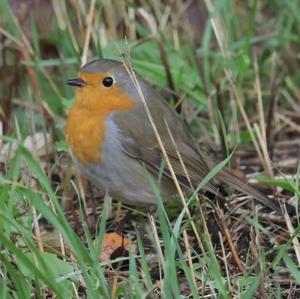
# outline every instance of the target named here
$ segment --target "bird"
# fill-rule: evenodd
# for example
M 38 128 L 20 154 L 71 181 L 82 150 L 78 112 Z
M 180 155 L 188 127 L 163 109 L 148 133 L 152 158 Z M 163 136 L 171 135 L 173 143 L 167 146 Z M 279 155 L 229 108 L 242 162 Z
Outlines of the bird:
M 76 87 L 75 100 L 74 104 L 69 111 L 65 128 L 66 138 L 72 158 L 81 173 L 102 190 L 108 193 L 111 197 L 124 203 L 135 206 L 149 207 L 157 204 L 157 193 L 149 181 L 149 176 L 154 180 L 162 198 L 165 203 L 178 194 L 178 190 L 174 181 L 174 174 L 179 185 L 187 193 L 196 189 L 199 184 L 217 163 L 201 151 L 201 147 L 194 138 L 187 124 L 181 117 L 153 88 L 148 82 L 135 72 L 132 74 L 124 62 L 108 59 L 96 59 L 82 66 L 79 71 L 77 78 L 66 80 L 69 86 Z M 257 201 L 273 210 L 280 212 L 279 205 L 242 179 L 234 174 L 228 169 L 223 168 L 216 176 L 205 185 L 201 192 L 215 195 L 220 198 L 224 198 L 218 187 L 219 183 L 223 184 L 252 197 Z M 166 163 L 166 154 L 170 163 Z

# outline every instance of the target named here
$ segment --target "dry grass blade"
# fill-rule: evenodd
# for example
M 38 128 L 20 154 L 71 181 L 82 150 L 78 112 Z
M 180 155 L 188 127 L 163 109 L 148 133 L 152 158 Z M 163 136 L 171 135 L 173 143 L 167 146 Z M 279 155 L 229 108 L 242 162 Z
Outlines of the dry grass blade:
M 84 44 L 83 48 L 83 52 L 81 60 L 81 64 L 83 65 L 86 64 L 88 56 L 89 46 L 92 30 L 93 23 L 93 19 L 95 11 L 96 0 L 91 0 L 91 2 L 89 12 L 87 18 L 87 27 L 86 31 Z
M 293 227 L 291 219 L 286 209 L 286 206 L 284 206 L 284 216 L 286 223 L 287 227 L 291 237 L 293 236 L 292 243 L 293 241 L 293 246 L 295 251 L 298 263 L 298 267 L 300 267 L 300 245 L 298 237 L 294 235 L 295 233 L 294 227 Z
M 165 119 L 165 124 L 170 138 L 173 144 L 176 154 L 178 157 L 182 168 L 188 181 L 193 194 L 196 198 L 198 203 L 200 203 L 200 200 L 198 194 L 195 189 L 190 178 L 190 176 L 187 170 L 183 160 L 179 151 L 173 135 L 166 120 Z M 210 235 L 208 231 L 205 219 L 201 205 L 199 205 L 200 214 L 202 219 L 202 222 L 204 226 L 204 230 L 208 240 L 210 240 Z M 188 207 L 186 204 L 185 199 L 182 203 L 184 207 L 188 212 L 188 218 L 191 222 L 194 231 L 197 231 L 194 222 L 191 217 Z M 206 255 L 206 252 L 202 243 L 201 239 L 199 238 L 198 240 L 198 244 L 201 249 L 203 254 Z
M 165 269 L 166 269 L 166 266 L 164 257 L 161 246 L 157 230 L 156 226 L 155 221 L 152 215 L 149 214 L 148 216 L 149 220 L 152 230 L 151 230 L 153 234 L 156 247 L 156 249 L 158 253 L 161 265 L 163 266 L 162 268 Z M 159 266 L 160 274 L 160 275 L 161 280 L 163 276 L 162 277 L 161 266 L 160 268 Z
M 220 231 L 219 230 L 219 235 L 220 241 L 223 257 L 223 261 L 225 268 L 226 275 L 227 279 L 228 286 L 231 291 L 232 286 L 231 286 L 229 270 L 228 262 L 226 256 L 226 252 L 225 250 L 223 237 Z
M 52 0 L 52 4 L 55 15 L 58 22 L 59 27 L 60 25 L 61 30 L 65 30 L 65 28 L 67 28 L 70 34 L 71 39 L 74 47 L 77 52 L 79 51 L 79 47 L 75 36 L 74 31 L 70 22 L 66 9 L 66 5 L 65 1 Z
M 258 234 L 255 234 L 254 230 L 252 228 L 251 233 L 251 239 L 250 248 L 253 255 L 255 259 L 255 260 L 259 261 L 257 262 L 256 271 L 257 275 L 261 274 L 263 270 L 260 264 L 258 248 L 259 248 Z M 259 288 L 260 297 L 265 298 L 266 294 L 266 292 L 263 279 L 260 281 Z
M 262 152 L 264 157 L 264 161 L 263 165 L 265 166 L 265 169 L 267 173 L 270 178 L 274 178 L 274 175 L 272 167 L 270 158 L 268 152 L 267 147 L 267 143 L 264 141 L 263 136 L 262 136 L 257 124 L 254 124 L 254 128 L 258 137 L 259 142 L 261 146 Z
M 18 39 L 11 35 L 8 31 L 1 27 L 0 28 L 0 33 L 4 36 L 6 37 L 13 42 L 20 48 L 22 48 L 24 46 L 23 43 L 21 43 Z
M 186 204 L 186 203 L 183 191 L 178 181 L 175 173 L 163 143 L 153 119 L 148 106 L 146 100 L 144 96 L 138 80 L 133 69 L 132 70 L 131 64 L 127 64 L 130 62 L 123 61 L 125 67 L 130 77 L 136 88 L 145 108 L 148 118 L 153 129 L 161 150 L 163 154 L 163 156 L 166 161 L 168 168 L 169 169 L 174 182 L 178 193 L 185 211 L 188 218 L 191 223 L 191 224 L 199 246 L 200 247 L 202 246 L 200 237 L 195 225 L 192 219 L 191 214 Z
M 224 65 L 224 72 L 228 81 L 233 94 L 238 104 L 241 113 L 246 125 L 252 141 L 254 145 L 260 160 L 264 166 L 264 159 L 258 143 L 252 131 L 252 128 L 248 117 L 244 108 L 242 98 L 237 89 L 232 78 L 231 71 Z M 223 57 L 225 62 L 229 55 L 226 50 L 226 45 L 224 36 L 225 36 L 223 31 L 221 28 L 219 18 L 215 17 L 210 19 L 214 30 L 215 35 Z M 205 0 L 206 5 L 208 10 L 210 14 L 214 14 L 214 6 L 210 0 Z
M 300 133 L 300 125 L 298 125 L 289 118 L 282 114 L 277 112 L 276 114 L 276 118 L 277 117 L 285 123 L 285 124 L 289 126 L 294 130 Z
M 196 289 L 197 289 L 197 285 L 195 276 L 195 272 L 193 264 L 192 259 L 190 248 L 190 245 L 188 240 L 188 236 L 186 230 L 183 230 L 183 236 L 186 252 L 189 266 L 191 271 L 190 271 L 193 283 Z
M 36 239 L 38 247 L 40 252 L 44 252 L 44 248 L 43 247 L 41 233 L 38 221 L 37 213 L 35 208 L 33 206 L 32 208 L 33 222 L 35 234 Z
M 59 232 L 58 231 L 59 239 L 60 247 L 62 256 L 64 257 L 66 254 L 65 246 L 63 237 L 61 233 Z M 55 206 L 54 205 L 52 201 L 49 201 L 52 211 L 56 214 Z
M 269 177 L 273 179 L 274 175 L 268 150 L 268 143 L 266 135 L 266 128 L 264 116 L 264 112 L 262 95 L 261 86 L 257 61 L 257 58 L 255 54 L 254 56 L 254 60 L 255 82 L 255 88 L 257 96 L 257 108 L 259 117 L 260 131 L 257 125 L 255 123 L 254 127 L 258 136 L 258 138 L 264 159 L 264 163 L 266 172 L 267 172 Z
M 258 56 L 254 55 L 254 61 L 255 81 L 255 89 L 257 96 L 257 107 L 259 118 L 260 129 L 262 137 L 263 142 L 266 143 L 267 143 L 266 136 L 266 131 L 264 115 L 263 101 L 262 96 L 261 85 L 260 81 L 259 70 L 257 62 L 257 57 Z

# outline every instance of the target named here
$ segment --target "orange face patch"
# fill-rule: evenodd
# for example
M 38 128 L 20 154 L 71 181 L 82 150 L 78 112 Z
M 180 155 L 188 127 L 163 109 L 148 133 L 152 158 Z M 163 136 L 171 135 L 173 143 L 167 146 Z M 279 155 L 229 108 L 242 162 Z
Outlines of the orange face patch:
M 76 89 L 76 101 L 74 105 L 71 109 L 68 116 L 66 128 L 66 133 L 67 141 L 75 157 L 82 163 L 86 165 L 101 162 L 101 146 L 105 137 L 105 119 L 111 112 L 130 109 L 134 107 L 136 103 L 127 95 L 127 93 L 121 90 L 116 83 L 109 87 L 105 87 L 102 83 L 103 79 L 111 75 L 108 74 L 79 73 L 79 78 L 86 82 L 86 86 Z

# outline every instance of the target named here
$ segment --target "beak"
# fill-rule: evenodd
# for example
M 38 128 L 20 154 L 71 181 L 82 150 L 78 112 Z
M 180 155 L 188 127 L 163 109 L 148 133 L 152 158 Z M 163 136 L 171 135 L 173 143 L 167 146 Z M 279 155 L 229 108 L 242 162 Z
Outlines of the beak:
M 78 87 L 84 87 L 86 85 L 86 81 L 85 83 L 82 79 L 79 78 L 75 78 L 77 79 L 70 79 L 66 81 L 66 84 L 71 86 Z

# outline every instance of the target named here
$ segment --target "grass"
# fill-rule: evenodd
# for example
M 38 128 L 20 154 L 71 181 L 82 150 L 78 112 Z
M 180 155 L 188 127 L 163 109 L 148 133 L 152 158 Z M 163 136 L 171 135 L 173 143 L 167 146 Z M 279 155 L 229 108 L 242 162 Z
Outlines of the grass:
M 300 91 L 298 86 L 299 78 L 299 4 L 295 1 L 274 1 L 239 3 L 230 0 L 194 2 L 178 1 L 123 1 L 38 1 L 31 6 L 26 2 L 0 0 L 1 22 L 0 28 L 2 57 L 0 66 L 1 92 L 4 96 L 1 101 L 0 196 L 0 298 L 43 298 L 47 297 L 68 298 L 254 298 L 299 298 L 300 258 L 298 235 L 300 230 L 298 210 L 299 190 Z M 211 152 L 221 161 L 220 167 L 229 162 L 233 170 L 265 184 L 264 188 L 283 203 L 288 202 L 294 207 L 295 215 L 277 215 L 259 207 L 244 196 L 233 194 L 223 207 L 216 206 L 201 197 L 184 198 L 185 209 L 174 202 L 164 205 L 153 180 L 149 182 L 157 193 L 158 207 L 156 217 L 134 207 L 121 207 L 103 195 L 79 176 L 72 164 L 64 137 L 64 124 L 68 110 L 74 101 L 73 91 L 65 84 L 66 80 L 75 76 L 81 64 L 96 57 L 120 59 L 120 54 L 129 52 L 136 70 L 151 83 L 157 91 L 181 112 L 204 151 Z M 117 254 L 108 261 L 99 262 L 105 233 L 110 230 L 119 230 L 117 218 L 129 209 L 133 209 L 133 217 L 120 229 L 135 250 L 129 250 L 127 254 Z M 207 179 L 217 173 L 217 168 L 212 171 Z

